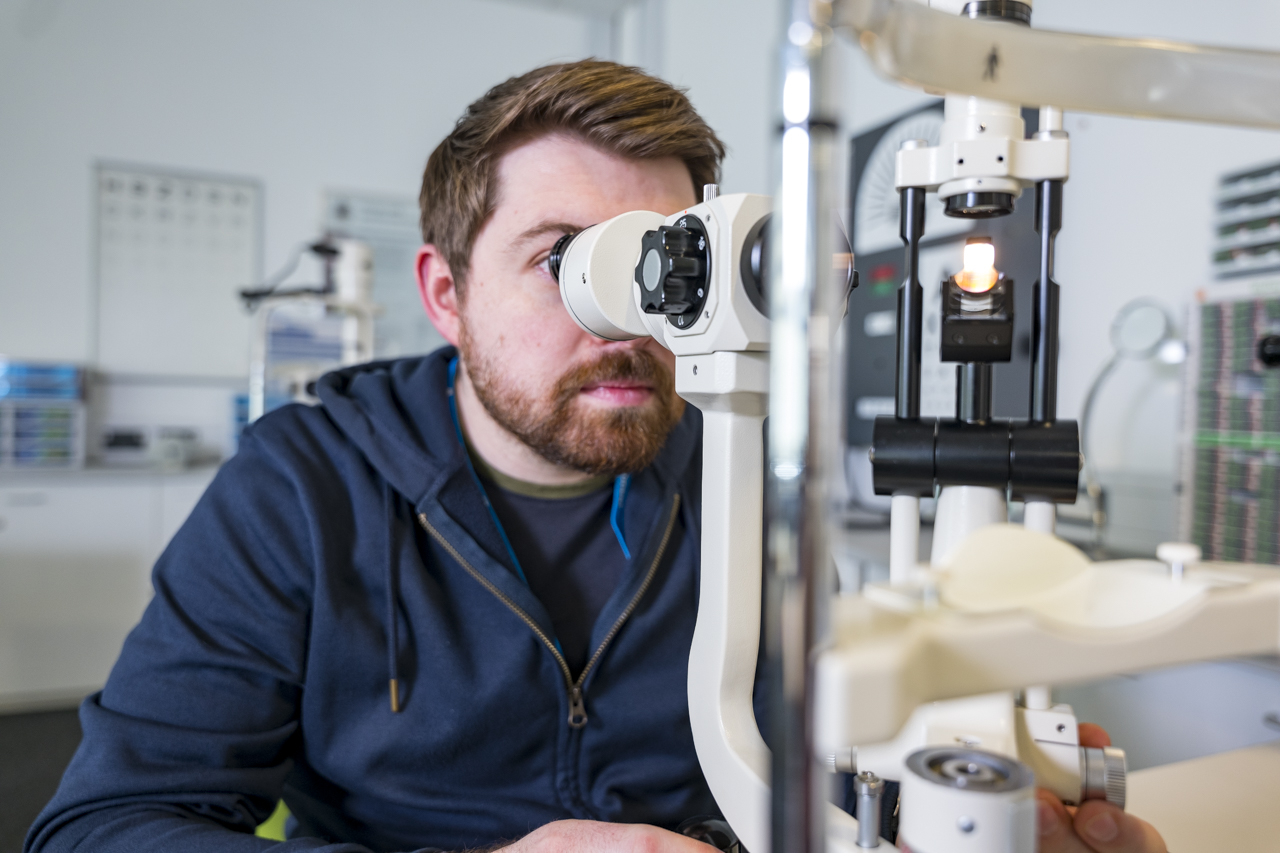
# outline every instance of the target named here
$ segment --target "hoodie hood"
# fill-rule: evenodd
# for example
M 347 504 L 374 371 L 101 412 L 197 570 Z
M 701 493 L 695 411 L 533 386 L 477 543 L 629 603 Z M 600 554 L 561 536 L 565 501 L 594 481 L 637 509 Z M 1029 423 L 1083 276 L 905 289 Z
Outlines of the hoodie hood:
M 456 440 L 441 440 L 442 436 L 453 437 L 454 429 L 448 405 L 448 365 L 458 351 L 448 345 L 424 357 L 362 364 L 329 373 L 317 381 L 316 393 L 335 425 L 356 445 L 368 461 L 395 490 L 418 506 L 442 473 L 453 470 L 463 463 L 465 451 Z

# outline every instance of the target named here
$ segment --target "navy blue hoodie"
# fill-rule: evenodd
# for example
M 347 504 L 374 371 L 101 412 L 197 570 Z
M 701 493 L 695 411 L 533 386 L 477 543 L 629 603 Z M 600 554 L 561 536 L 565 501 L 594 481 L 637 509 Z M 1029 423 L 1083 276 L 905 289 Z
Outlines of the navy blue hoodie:
M 591 662 L 576 685 L 557 651 L 547 611 L 517 577 L 469 472 L 446 403 L 447 364 L 454 352 L 446 348 L 427 357 L 363 366 L 328 375 L 319 384 L 320 407 L 284 407 L 252 426 L 153 571 L 155 598 L 130 636 L 104 690 L 86 700 L 80 712 L 85 737 L 55 796 L 29 832 L 27 851 L 260 851 L 275 846 L 250 834 L 283 795 L 296 821 L 282 850 L 395 851 L 476 847 L 515 838 L 555 819 L 572 818 L 649 823 L 672 828 L 688 817 L 718 813 L 697 763 L 687 713 L 686 672 L 697 602 L 701 418 L 691 406 L 652 465 L 635 477 L 624 511 L 630 566 L 593 629 Z M 389 680 L 399 677 L 401 711 L 390 710 Z M 568 722 L 574 711 L 587 718 L 579 728 Z

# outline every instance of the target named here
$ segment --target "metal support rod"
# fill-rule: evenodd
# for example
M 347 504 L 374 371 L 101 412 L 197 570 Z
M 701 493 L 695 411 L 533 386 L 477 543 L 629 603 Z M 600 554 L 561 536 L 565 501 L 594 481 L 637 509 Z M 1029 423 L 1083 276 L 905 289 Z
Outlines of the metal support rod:
M 984 424 L 992 419 L 992 401 L 993 371 L 992 364 L 971 362 L 957 365 L 957 419 L 969 424 Z
M 1033 300 L 1032 392 L 1030 420 L 1035 423 L 1051 423 L 1056 420 L 1059 306 L 1059 285 L 1053 281 L 1054 259 L 1054 242 L 1061 225 L 1063 183 L 1059 180 L 1046 180 L 1037 184 L 1035 229 L 1040 236 L 1041 251 L 1039 277 L 1035 286 Z
M 905 255 L 906 267 L 903 281 L 898 291 L 896 393 L 895 415 L 901 419 L 916 419 L 920 417 L 923 290 L 919 280 L 919 245 L 924 232 L 926 191 L 922 188 L 908 187 L 901 190 L 900 201 L 900 237 L 906 245 Z
M 868 770 L 856 775 L 854 782 L 857 799 L 857 817 L 859 824 L 857 843 L 861 848 L 875 848 L 880 846 L 881 814 L 881 804 L 885 786 L 883 780 Z
M 770 693 L 771 801 L 771 849 L 751 853 L 822 853 L 825 845 L 827 778 L 815 758 L 812 693 L 814 650 L 825 626 L 826 603 L 834 583 L 827 540 L 828 502 L 825 475 L 839 443 L 836 412 L 839 367 L 831 362 L 832 341 L 843 312 L 830 261 L 834 248 L 836 126 L 833 95 L 836 78 L 830 3 L 819 0 L 787 0 L 782 30 L 780 180 L 772 221 L 770 384 L 766 494 L 766 669 Z

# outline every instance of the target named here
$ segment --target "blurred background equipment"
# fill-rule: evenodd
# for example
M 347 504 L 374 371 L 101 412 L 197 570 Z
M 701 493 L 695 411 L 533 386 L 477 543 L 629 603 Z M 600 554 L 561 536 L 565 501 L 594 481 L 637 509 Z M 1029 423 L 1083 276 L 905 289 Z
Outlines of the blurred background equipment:
M 1224 174 L 1219 183 L 1213 264 L 1219 282 L 1199 291 L 1189 331 L 1196 364 L 1186 377 L 1182 453 L 1183 491 L 1180 502 L 1180 532 L 1201 547 L 1207 559 L 1280 563 L 1280 370 L 1280 230 L 1280 162 Z
M 371 298 L 382 308 L 374 320 L 374 358 L 381 360 L 431 352 L 446 343 L 423 310 L 417 287 L 415 268 L 417 251 L 423 243 L 419 222 L 420 211 L 418 201 L 415 197 L 340 190 L 326 190 L 323 195 L 324 209 L 322 227 L 327 233 L 361 241 L 369 246 L 373 259 Z
M 1187 344 L 1176 335 L 1172 319 L 1160 304 L 1148 298 L 1141 298 L 1128 303 L 1119 310 L 1110 327 L 1110 337 L 1113 353 L 1094 378 L 1085 396 L 1081 417 L 1081 451 L 1084 457 L 1081 483 L 1087 497 L 1089 537 L 1082 544 L 1087 544 L 1095 551 L 1103 547 L 1103 534 L 1107 525 L 1106 491 L 1099 479 L 1096 466 L 1090 456 L 1090 429 L 1095 404 L 1107 380 L 1124 360 L 1139 361 L 1154 358 L 1167 365 L 1181 365 L 1187 358 Z M 1062 520 L 1068 524 L 1081 518 L 1078 512 L 1074 515 L 1063 513 Z M 1068 533 L 1064 530 L 1066 538 L 1079 539 Z
M 370 360 L 374 352 L 374 319 L 380 310 L 371 300 L 374 268 L 372 248 L 360 241 L 326 235 L 318 241 L 298 247 L 289 263 L 260 287 L 240 290 L 240 296 L 248 310 L 257 314 L 257 326 L 253 339 L 250 363 L 247 418 L 249 422 L 288 402 L 315 403 L 313 383 L 323 374 L 337 368 Z M 323 271 L 322 284 L 283 287 L 306 252 L 320 259 Z
M 9 361 L 0 356 L 0 468 L 80 468 L 85 462 L 85 439 L 84 370 L 76 364 Z
M 1188 380 L 1188 419 L 1192 427 L 1184 445 L 1184 475 L 1188 487 L 1182 498 L 1182 527 L 1209 559 L 1280 563 L 1280 372 L 1276 368 L 1280 363 L 1280 279 L 1273 278 L 1228 283 L 1204 291 L 1193 325 L 1197 365 Z
M 1217 278 L 1226 279 L 1280 272 L 1280 162 L 1272 163 L 1227 174 L 1221 179 L 1217 202 L 1216 243 L 1213 259 L 1214 272 Z

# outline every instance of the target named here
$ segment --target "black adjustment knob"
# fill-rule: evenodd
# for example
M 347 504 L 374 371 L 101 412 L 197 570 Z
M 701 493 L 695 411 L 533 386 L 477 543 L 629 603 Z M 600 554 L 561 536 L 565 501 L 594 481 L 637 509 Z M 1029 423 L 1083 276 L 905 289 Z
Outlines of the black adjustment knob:
M 641 290 L 641 307 L 646 313 L 667 315 L 669 320 L 680 328 L 688 327 L 696 320 L 706 301 L 710 277 L 710 249 L 705 227 L 695 216 L 684 216 L 673 226 L 662 226 L 643 235 L 640 258 L 635 269 L 635 280 Z
M 1280 335 L 1268 335 L 1260 340 L 1257 347 L 1257 354 L 1260 361 L 1268 367 L 1273 367 L 1280 366 Z

